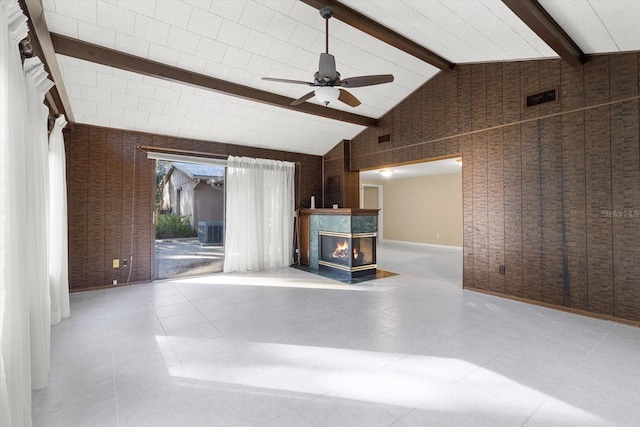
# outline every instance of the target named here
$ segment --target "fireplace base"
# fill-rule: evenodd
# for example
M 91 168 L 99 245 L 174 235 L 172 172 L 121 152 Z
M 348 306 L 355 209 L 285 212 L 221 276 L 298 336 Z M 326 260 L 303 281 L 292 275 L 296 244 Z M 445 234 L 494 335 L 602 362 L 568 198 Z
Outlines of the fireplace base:
M 373 275 L 375 276 L 377 272 L 377 265 L 367 266 L 367 269 L 357 270 L 345 270 L 337 268 L 333 266 L 323 264 L 323 262 L 319 261 L 321 270 L 330 271 L 338 276 L 348 278 L 356 278 L 369 276 Z

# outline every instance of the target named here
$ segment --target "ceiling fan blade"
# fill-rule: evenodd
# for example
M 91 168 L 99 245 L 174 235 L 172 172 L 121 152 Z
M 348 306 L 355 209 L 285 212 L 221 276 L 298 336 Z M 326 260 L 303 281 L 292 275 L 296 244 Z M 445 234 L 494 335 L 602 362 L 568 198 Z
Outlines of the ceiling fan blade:
M 297 99 L 290 104 L 291 105 L 298 105 L 306 101 L 311 98 L 315 95 L 315 91 L 312 91 Z
M 336 67 L 335 58 L 333 55 L 326 53 L 321 53 L 319 63 L 319 79 L 327 78 L 331 81 L 335 80 L 337 76 L 336 71 Z
M 302 84 L 310 86 L 313 86 L 313 83 L 298 80 L 282 79 L 276 78 L 262 77 L 262 80 L 269 81 L 280 82 L 285 83 Z
M 340 89 L 340 94 L 338 98 L 340 101 L 352 107 L 356 107 L 362 104 L 361 103 L 354 95 L 343 89 Z
M 389 74 L 381 75 L 360 76 L 347 78 L 341 81 L 340 86 L 352 88 L 382 84 L 391 82 L 395 81 L 393 75 Z

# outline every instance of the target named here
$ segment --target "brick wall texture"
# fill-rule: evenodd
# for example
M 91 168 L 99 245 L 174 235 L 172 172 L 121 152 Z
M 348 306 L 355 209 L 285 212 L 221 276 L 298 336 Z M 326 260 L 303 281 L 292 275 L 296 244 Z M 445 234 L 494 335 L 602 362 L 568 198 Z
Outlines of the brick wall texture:
M 308 207 L 312 195 L 321 201 L 322 191 L 322 157 L 288 152 L 176 138 L 76 124 L 72 130 L 64 132 L 67 158 L 69 244 L 69 278 L 71 291 L 111 285 L 114 279 L 120 284 L 151 281 L 153 274 L 153 262 L 155 230 L 152 220 L 155 201 L 155 161 L 146 158 L 146 154 L 135 147 L 139 145 L 201 152 L 226 156 L 230 155 L 272 159 L 296 162 L 296 207 Z M 130 258 L 133 253 L 133 262 L 125 268 L 121 260 Z M 112 259 L 120 259 L 120 268 L 113 268 Z
M 594 56 L 582 67 L 570 67 L 560 60 L 553 60 L 461 65 L 453 72 L 441 72 L 380 119 L 379 128 L 368 128 L 350 141 L 350 172 L 458 155 L 463 157 L 464 261 L 463 286 L 640 322 L 640 206 L 639 53 Z M 527 108 L 523 102 L 526 96 L 557 87 L 559 101 Z M 325 170 L 337 175 L 335 154 L 324 158 Z M 378 144 L 378 136 L 389 133 L 392 141 Z M 505 265 L 505 275 L 498 274 L 500 265 Z M 332 199 L 340 200 L 342 196 L 333 194 Z M 347 187 L 344 194 L 355 191 Z

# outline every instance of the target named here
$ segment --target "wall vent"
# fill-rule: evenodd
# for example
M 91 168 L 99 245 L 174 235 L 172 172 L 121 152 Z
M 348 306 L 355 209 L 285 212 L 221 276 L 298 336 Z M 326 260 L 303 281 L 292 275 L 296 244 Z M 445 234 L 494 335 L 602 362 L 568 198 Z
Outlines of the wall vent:
M 526 106 L 527 108 L 551 102 L 557 102 L 557 92 L 556 88 L 530 95 L 526 97 Z
M 386 134 L 378 137 L 378 141 L 379 145 L 381 143 L 389 142 L 391 138 L 390 139 L 390 134 Z

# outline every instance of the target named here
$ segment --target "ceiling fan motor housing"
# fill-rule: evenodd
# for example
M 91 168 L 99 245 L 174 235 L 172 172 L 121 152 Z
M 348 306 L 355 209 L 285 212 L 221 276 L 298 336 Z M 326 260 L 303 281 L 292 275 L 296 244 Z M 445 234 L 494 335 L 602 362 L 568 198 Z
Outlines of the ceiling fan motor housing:
M 333 16 L 334 8 L 331 6 L 328 5 L 321 8 L 319 12 L 323 19 L 329 19 Z
M 318 71 L 314 75 L 314 85 L 319 86 L 331 86 L 339 84 L 340 80 L 340 73 L 336 71 L 335 73 L 337 78 L 333 80 L 328 77 L 326 77 L 320 78 L 319 73 Z

